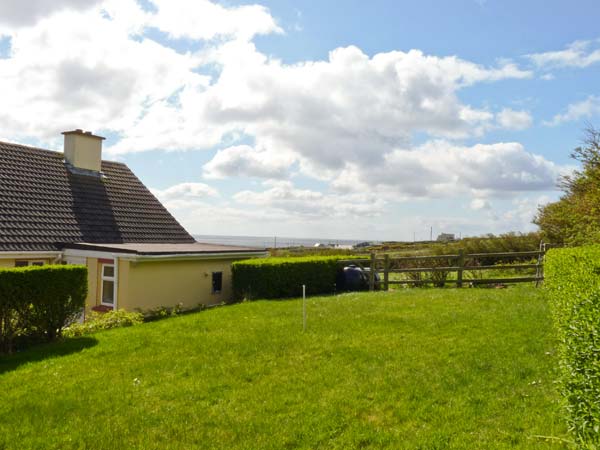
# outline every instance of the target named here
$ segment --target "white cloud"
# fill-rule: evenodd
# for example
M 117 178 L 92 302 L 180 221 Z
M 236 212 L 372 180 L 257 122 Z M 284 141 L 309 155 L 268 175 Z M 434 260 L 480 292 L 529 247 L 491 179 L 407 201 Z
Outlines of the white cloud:
M 35 27 L 24 28 L 12 33 L 12 50 L 9 58 L 0 60 L 0 96 L 2 103 L 0 118 L 5 125 L 4 133 L 18 137 L 37 138 L 44 142 L 51 142 L 64 130 L 83 127 L 94 130 L 124 131 L 133 126 L 148 107 L 167 100 L 184 85 L 200 89 L 208 83 L 208 78 L 193 72 L 199 61 L 191 54 L 182 54 L 148 39 L 131 39 L 129 32 L 120 22 L 111 20 L 94 10 L 83 13 L 64 11 L 39 21 Z
M 470 147 L 458 146 L 446 141 L 433 141 L 411 150 L 397 149 L 385 155 L 383 163 L 370 166 L 350 166 L 339 175 L 333 183 L 339 190 L 357 189 L 361 190 L 368 189 L 402 195 L 404 199 L 427 197 L 445 197 L 468 193 L 491 195 L 501 195 L 522 191 L 531 191 L 554 190 L 557 178 L 565 169 L 540 156 L 526 151 L 520 143 L 478 144 Z
M 11 31 L 12 52 L 9 58 L 0 60 L 0 96 L 4 99 L 0 115 L 6 136 L 36 138 L 51 145 L 62 130 L 79 127 L 122 136 L 107 152 L 113 154 L 150 150 L 197 150 L 238 146 L 240 136 L 254 141 L 254 151 L 225 149 L 205 168 L 207 176 L 225 176 L 228 169 L 248 168 L 250 175 L 272 177 L 292 156 L 299 161 L 301 169 L 319 177 L 344 168 L 347 163 L 374 163 L 393 150 L 408 143 L 415 133 L 423 132 L 433 136 L 456 138 L 480 135 L 494 123 L 494 113 L 460 102 L 458 92 L 471 84 L 532 76 L 509 61 L 489 68 L 455 57 L 432 57 L 417 50 L 382 53 L 370 57 L 356 47 L 334 49 L 326 61 L 307 61 L 289 65 L 261 54 L 250 40 L 255 34 L 281 32 L 267 9 L 258 5 L 226 7 L 203 0 L 151 0 L 155 9 L 143 10 L 134 0 L 109 0 L 85 12 L 62 9 L 39 20 L 36 26 Z M 220 38 L 196 53 L 180 53 L 145 36 L 144 29 L 154 26 L 174 38 L 206 40 Z M 208 76 L 198 74 L 206 66 L 215 74 Z M 274 154 L 281 160 L 273 163 Z
M 2 31 L 2 26 L 13 29 L 11 28 L 33 25 L 41 18 L 66 9 L 70 9 L 82 11 L 86 10 L 100 3 L 103 0 L 5 0 L 0 1 L 0 31 Z
M 483 198 L 474 198 L 471 202 L 469 207 L 473 210 L 487 210 L 491 209 L 491 205 L 489 201 L 487 199 Z
M 203 166 L 203 173 L 205 178 L 212 179 L 231 177 L 243 176 L 263 178 L 286 178 L 293 159 L 287 158 L 283 155 L 270 153 L 265 151 L 258 151 L 247 145 L 240 145 L 226 148 L 217 152 L 210 162 Z
M 567 109 L 565 113 L 556 115 L 549 121 L 545 121 L 544 124 L 548 126 L 555 126 L 567 122 L 575 121 L 584 118 L 590 118 L 596 115 L 600 115 L 600 97 L 591 95 L 587 99 L 568 105 Z
M 190 206 L 194 206 L 210 198 L 219 196 L 218 191 L 207 184 L 195 182 L 184 182 L 162 190 L 154 188 L 150 190 L 167 208 L 172 209 L 184 208 Z
M 533 121 L 531 114 L 527 111 L 519 111 L 508 108 L 503 108 L 497 115 L 497 119 L 499 126 L 506 129 L 517 130 L 522 130 L 528 128 L 532 125 Z
M 213 221 L 268 221 L 308 227 L 314 224 L 332 224 L 334 219 L 351 218 L 365 230 L 373 226 L 368 219 L 384 213 L 387 206 L 396 200 L 447 196 L 456 193 L 479 196 L 553 188 L 558 167 L 514 142 L 465 147 L 452 140 L 477 137 L 494 128 L 523 129 L 531 124 L 530 113 L 506 108 L 498 111 L 463 102 L 460 91 L 475 84 L 533 77 L 508 60 L 489 67 L 454 57 L 436 57 L 417 50 L 384 52 L 370 56 L 353 46 L 331 50 L 328 59 L 287 64 L 259 52 L 251 40 L 255 35 L 282 32 L 267 8 L 257 5 L 227 7 L 204 0 L 152 0 L 146 11 L 135 0 L 114 0 L 79 2 L 64 0 L 49 2 L 37 1 L 27 5 L 36 8 L 23 23 L 14 10 L 0 32 L 10 35 L 11 49 L 8 58 L 0 59 L 0 132 L 10 140 L 37 138 L 40 144 L 54 145 L 62 130 L 84 128 L 117 136 L 115 144 L 106 150 L 112 155 L 160 149 L 169 151 L 222 149 L 202 168 L 205 178 L 239 176 L 278 179 L 258 191 L 242 190 L 231 200 L 220 198 L 215 190 L 204 183 L 182 183 L 154 193 L 185 222 L 201 228 L 209 213 L 215 212 Z M 298 173 L 325 181 L 333 191 L 302 189 L 281 180 Z M 186 45 L 199 51 L 181 52 L 170 46 L 176 38 Z M 151 38 L 147 28 L 158 28 L 167 38 L 159 42 Z M 415 136 L 427 143 L 411 149 Z
M 505 226 L 510 224 L 514 230 L 532 231 L 537 227 L 531 223 L 537 212 L 539 206 L 547 203 L 552 200 L 546 194 L 538 197 L 520 197 L 512 201 L 513 208 L 506 211 L 496 218 L 499 221 L 506 225 Z
M 264 184 L 269 188 L 260 192 L 247 190 L 239 192 L 232 197 L 239 203 L 269 208 L 281 211 L 294 216 L 317 217 L 325 215 L 329 217 L 377 216 L 383 212 L 386 202 L 375 194 L 351 194 L 347 195 L 333 194 L 327 194 L 317 191 L 296 188 L 290 181 L 269 181 Z
M 247 5 L 227 8 L 207 0 L 150 0 L 157 10 L 150 15 L 147 24 L 167 33 L 171 38 L 187 38 L 199 40 L 207 40 L 222 36 L 239 38 L 247 40 L 258 34 L 280 33 L 284 31 L 277 24 L 266 7 L 259 5 Z
M 600 40 L 589 40 L 585 41 L 576 41 L 567 46 L 564 50 L 537 53 L 526 55 L 533 63 L 539 67 L 554 67 L 558 68 L 567 67 L 571 67 L 584 68 L 596 63 L 600 62 Z

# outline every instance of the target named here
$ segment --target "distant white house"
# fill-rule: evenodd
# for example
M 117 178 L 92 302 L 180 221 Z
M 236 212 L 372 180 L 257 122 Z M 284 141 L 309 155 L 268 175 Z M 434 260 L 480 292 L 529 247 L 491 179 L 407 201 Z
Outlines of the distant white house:
M 437 240 L 439 242 L 449 242 L 454 241 L 456 240 L 455 235 L 456 234 L 450 233 L 440 233 L 442 234 L 438 235 Z

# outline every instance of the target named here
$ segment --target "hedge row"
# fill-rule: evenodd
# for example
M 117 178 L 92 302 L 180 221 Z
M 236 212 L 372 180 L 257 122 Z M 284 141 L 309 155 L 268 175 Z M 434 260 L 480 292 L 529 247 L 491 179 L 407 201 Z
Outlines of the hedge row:
M 547 254 L 545 264 L 545 285 L 549 292 L 551 309 L 559 341 L 559 355 L 561 374 L 561 387 L 566 403 L 569 425 L 580 448 L 596 448 L 600 443 L 600 246 L 550 250 Z
M 339 269 L 338 260 L 348 258 L 339 256 L 316 256 L 312 257 L 272 258 L 244 260 L 233 263 L 232 272 L 233 292 L 236 300 L 262 298 L 268 299 L 297 297 L 302 295 L 302 285 L 306 285 L 307 295 L 326 294 L 335 292 L 336 275 Z
M 61 265 L 49 266 L 0 269 L 0 353 L 9 353 L 14 351 L 16 342 L 26 340 L 40 340 L 51 341 L 60 336 L 62 329 L 79 315 L 84 305 L 87 292 L 87 270 L 86 266 Z

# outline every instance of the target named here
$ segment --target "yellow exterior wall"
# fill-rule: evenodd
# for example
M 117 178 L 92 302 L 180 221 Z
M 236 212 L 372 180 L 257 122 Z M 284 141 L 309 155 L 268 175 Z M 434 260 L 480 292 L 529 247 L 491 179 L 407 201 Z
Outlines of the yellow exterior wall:
M 10 268 L 15 267 L 15 260 L 13 259 L 0 259 L 0 268 Z
M 45 265 L 46 264 L 51 264 L 53 260 L 46 258 L 48 257 L 38 258 L 37 258 L 33 256 L 32 257 L 13 259 L 0 259 L 0 267 L 3 268 L 14 268 L 15 266 L 15 261 L 19 260 L 19 261 L 23 260 L 32 261 L 43 261 Z
M 118 308 L 132 311 L 137 309 L 147 310 L 159 307 L 172 307 L 181 304 L 185 310 L 203 305 L 217 304 L 231 299 L 231 264 L 233 260 L 221 260 L 169 261 L 130 262 L 121 261 L 119 265 L 119 277 Z M 212 294 L 212 272 L 223 272 L 222 291 L 217 294 Z
M 86 299 L 86 316 L 91 312 L 91 308 L 99 304 L 99 296 L 98 292 L 99 286 L 99 266 L 97 258 L 87 258 L 86 263 L 88 270 L 88 295 Z

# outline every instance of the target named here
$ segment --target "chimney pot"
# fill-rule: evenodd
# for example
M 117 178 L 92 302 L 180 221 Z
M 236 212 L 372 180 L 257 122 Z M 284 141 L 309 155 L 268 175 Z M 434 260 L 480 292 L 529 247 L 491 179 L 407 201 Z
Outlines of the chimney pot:
M 65 161 L 70 164 L 73 168 L 100 173 L 101 171 L 102 147 L 102 142 L 105 138 L 94 135 L 90 132 L 83 132 L 81 128 L 76 130 L 63 132 L 64 138 L 64 151 Z

